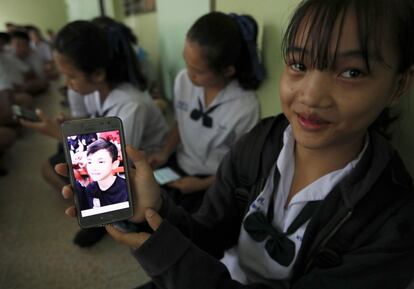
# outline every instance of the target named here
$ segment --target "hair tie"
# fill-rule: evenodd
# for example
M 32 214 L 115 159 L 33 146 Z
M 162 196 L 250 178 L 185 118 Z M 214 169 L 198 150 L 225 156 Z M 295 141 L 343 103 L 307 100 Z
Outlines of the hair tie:
M 229 16 L 233 18 L 236 22 L 241 32 L 243 40 L 246 42 L 249 54 L 255 77 L 260 81 L 265 78 L 265 71 L 263 65 L 259 60 L 257 48 L 256 38 L 257 34 L 254 23 L 247 17 L 238 15 L 234 13 L 230 13 Z

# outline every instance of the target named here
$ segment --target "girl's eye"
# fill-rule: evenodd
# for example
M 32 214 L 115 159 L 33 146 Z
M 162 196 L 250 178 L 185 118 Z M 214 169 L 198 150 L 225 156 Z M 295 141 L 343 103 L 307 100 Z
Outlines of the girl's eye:
M 360 70 L 356 69 L 348 69 L 350 70 L 346 70 L 339 75 L 345 78 L 357 78 L 362 76 L 363 74 Z
M 301 63 L 293 63 L 288 66 L 293 70 L 297 72 L 304 72 L 306 69 L 305 65 Z

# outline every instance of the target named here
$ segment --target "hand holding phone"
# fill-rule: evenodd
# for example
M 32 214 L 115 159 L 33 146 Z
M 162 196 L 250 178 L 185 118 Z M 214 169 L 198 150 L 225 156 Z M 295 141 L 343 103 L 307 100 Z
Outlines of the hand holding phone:
M 37 115 L 35 111 L 30 110 L 18 105 L 12 105 L 13 117 L 17 119 L 22 119 L 33 122 L 37 122 L 41 121 L 39 117 Z
M 134 200 L 134 215 L 128 220 L 132 222 L 137 223 L 145 221 L 144 211 L 148 208 L 153 208 L 156 212 L 161 208 L 162 204 L 161 192 L 159 186 L 154 179 L 153 172 L 151 168 L 146 161 L 145 154 L 127 145 L 126 150 L 130 163 L 134 165 L 134 168 L 129 168 L 132 192 Z M 58 174 L 64 176 L 68 176 L 69 172 L 69 164 L 59 164 L 54 168 Z M 74 190 L 72 185 L 67 185 L 62 190 L 62 194 L 65 199 L 69 199 L 74 198 Z M 74 217 L 78 217 L 78 209 L 74 206 L 70 206 L 64 212 L 69 216 Z
M 121 119 L 114 117 L 91 119 L 67 121 L 62 124 L 63 141 L 66 158 L 68 163 L 70 179 L 75 195 L 75 201 L 78 219 L 80 226 L 85 228 L 103 225 L 132 217 L 133 211 L 132 193 L 129 181 L 128 166 L 125 150 L 125 141 Z M 83 160 L 78 160 L 81 155 Z

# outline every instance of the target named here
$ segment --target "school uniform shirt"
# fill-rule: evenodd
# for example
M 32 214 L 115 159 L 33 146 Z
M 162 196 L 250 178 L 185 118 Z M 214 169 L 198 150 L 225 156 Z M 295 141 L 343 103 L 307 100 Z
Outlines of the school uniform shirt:
M 273 190 L 277 190 L 274 202 L 274 212 L 272 225 L 277 231 L 285 233 L 294 220 L 309 201 L 321 201 L 327 196 L 334 186 L 350 173 L 360 160 L 368 145 L 367 139 L 363 149 L 356 159 L 350 162 L 343 168 L 332 172 L 323 176 L 303 189 L 294 196 L 286 208 L 285 206 L 290 189 L 294 173 L 294 146 L 295 142 L 292 133 L 290 124 L 284 131 L 283 142 L 283 147 L 278 157 L 276 164 L 272 168 L 262 192 L 258 196 L 254 202 L 250 205 L 249 212 L 245 215 L 244 220 L 253 213 L 258 211 L 262 212 L 266 215 Z M 293 233 L 287 236 L 295 245 L 295 254 L 293 259 L 288 266 L 283 266 L 269 256 L 265 248 L 266 241 L 268 240 L 269 236 L 263 242 L 257 242 L 252 239 L 242 226 L 237 245 L 226 252 L 221 261 L 225 264 L 229 271 L 232 278 L 243 284 L 260 283 L 264 283 L 270 285 L 275 284 L 274 279 L 283 280 L 288 281 L 291 276 L 292 268 L 295 262 L 309 219 Z M 275 189 L 273 179 L 276 168 L 280 174 L 279 183 Z
M 97 182 L 91 182 L 86 188 L 86 193 L 89 205 L 89 208 L 105 206 L 124 202 L 128 201 L 128 192 L 127 187 L 126 180 L 118 176 L 116 176 L 114 183 L 106 190 L 101 190 Z
M 32 49 L 31 49 L 30 53 L 24 58 L 20 59 L 28 65 L 32 71 L 36 74 L 37 78 L 41 79 L 45 79 L 45 73 L 44 68 L 45 62 L 40 54 Z
M 0 90 L 13 89 L 15 85 L 22 85 L 24 82 L 24 74 L 30 72 L 30 67 L 11 53 L 7 51 L 0 51 Z
M 43 40 L 36 44 L 33 42 L 30 43 L 31 48 L 39 54 L 45 62 L 49 62 L 53 60 L 52 51 L 50 45 L 50 44 Z
M 163 115 L 152 99 L 148 92 L 143 92 L 132 85 L 128 83 L 122 83 L 113 89 L 102 104 L 99 93 L 96 91 L 89 95 L 81 96 L 75 92 L 70 90 L 68 94 L 70 100 L 71 110 L 74 109 L 74 113 L 82 116 L 86 113 L 91 117 L 100 117 L 115 116 L 119 117 L 122 121 L 126 139 L 126 143 L 143 150 L 148 151 L 155 151 L 161 149 L 165 141 L 168 131 L 168 127 Z
M 207 108 L 204 99 L 204 89 L 193 84 L 188 77 L 187 70 L 183 70 L 176 77 L 174 89 L 174 102 L 175 114 L 180 136 L 181 143 L 177 150 L 177 161 L 182 170 L 191 175 L 213 175 L 215 174 L 219 164 L 232 145 L 245 133 L 249 131 L 259 120 L 260 116 L 259 107 L 259 103 L 254 92 L 250 91 L 244 90 L 239 86 L 238 81 L 234 80 L 227 85 L 215 98 Z M 203 112 L 213 109 L 208 115 L 211 120 L 211 127 L 206 127 L 202 116 L 196 120 L 191 117 L 194 110 L 200 110 L 200 105 Z

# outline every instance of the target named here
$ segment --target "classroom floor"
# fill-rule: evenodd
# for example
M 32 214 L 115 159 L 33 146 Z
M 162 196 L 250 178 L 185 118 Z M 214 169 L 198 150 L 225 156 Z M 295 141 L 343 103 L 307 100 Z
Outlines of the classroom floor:
M 117 243 L 108 236 L 91 248 L 87 249 L 79 248 L 72 243 L 72 239 L 79 228 L 76 220 L 65 215 L 64 210 L 69 203 L 61 197 L 60 192 L 55 191 L 44 182 L 40 174 L 40 167 L 42 162 L 56 151 L 56 141 L 32 131 L 25 129 L 14 146 L 7 152 L 2 161 L 8 164 L 9 174 L 0 179 L 0 288 L 5 289 L 41 288 L 66 289 L 98 289 L 120 288 L 131 289 L 147 281 L 149 279 L 131 255 L 128 248 Z M 62 110 L 58 102 L 63 98 L 57 93 L 58 83 L 52 83 L 50 92 L 39 97 L 36 101 L 36 106 L 41 108 L 51 116 Z

